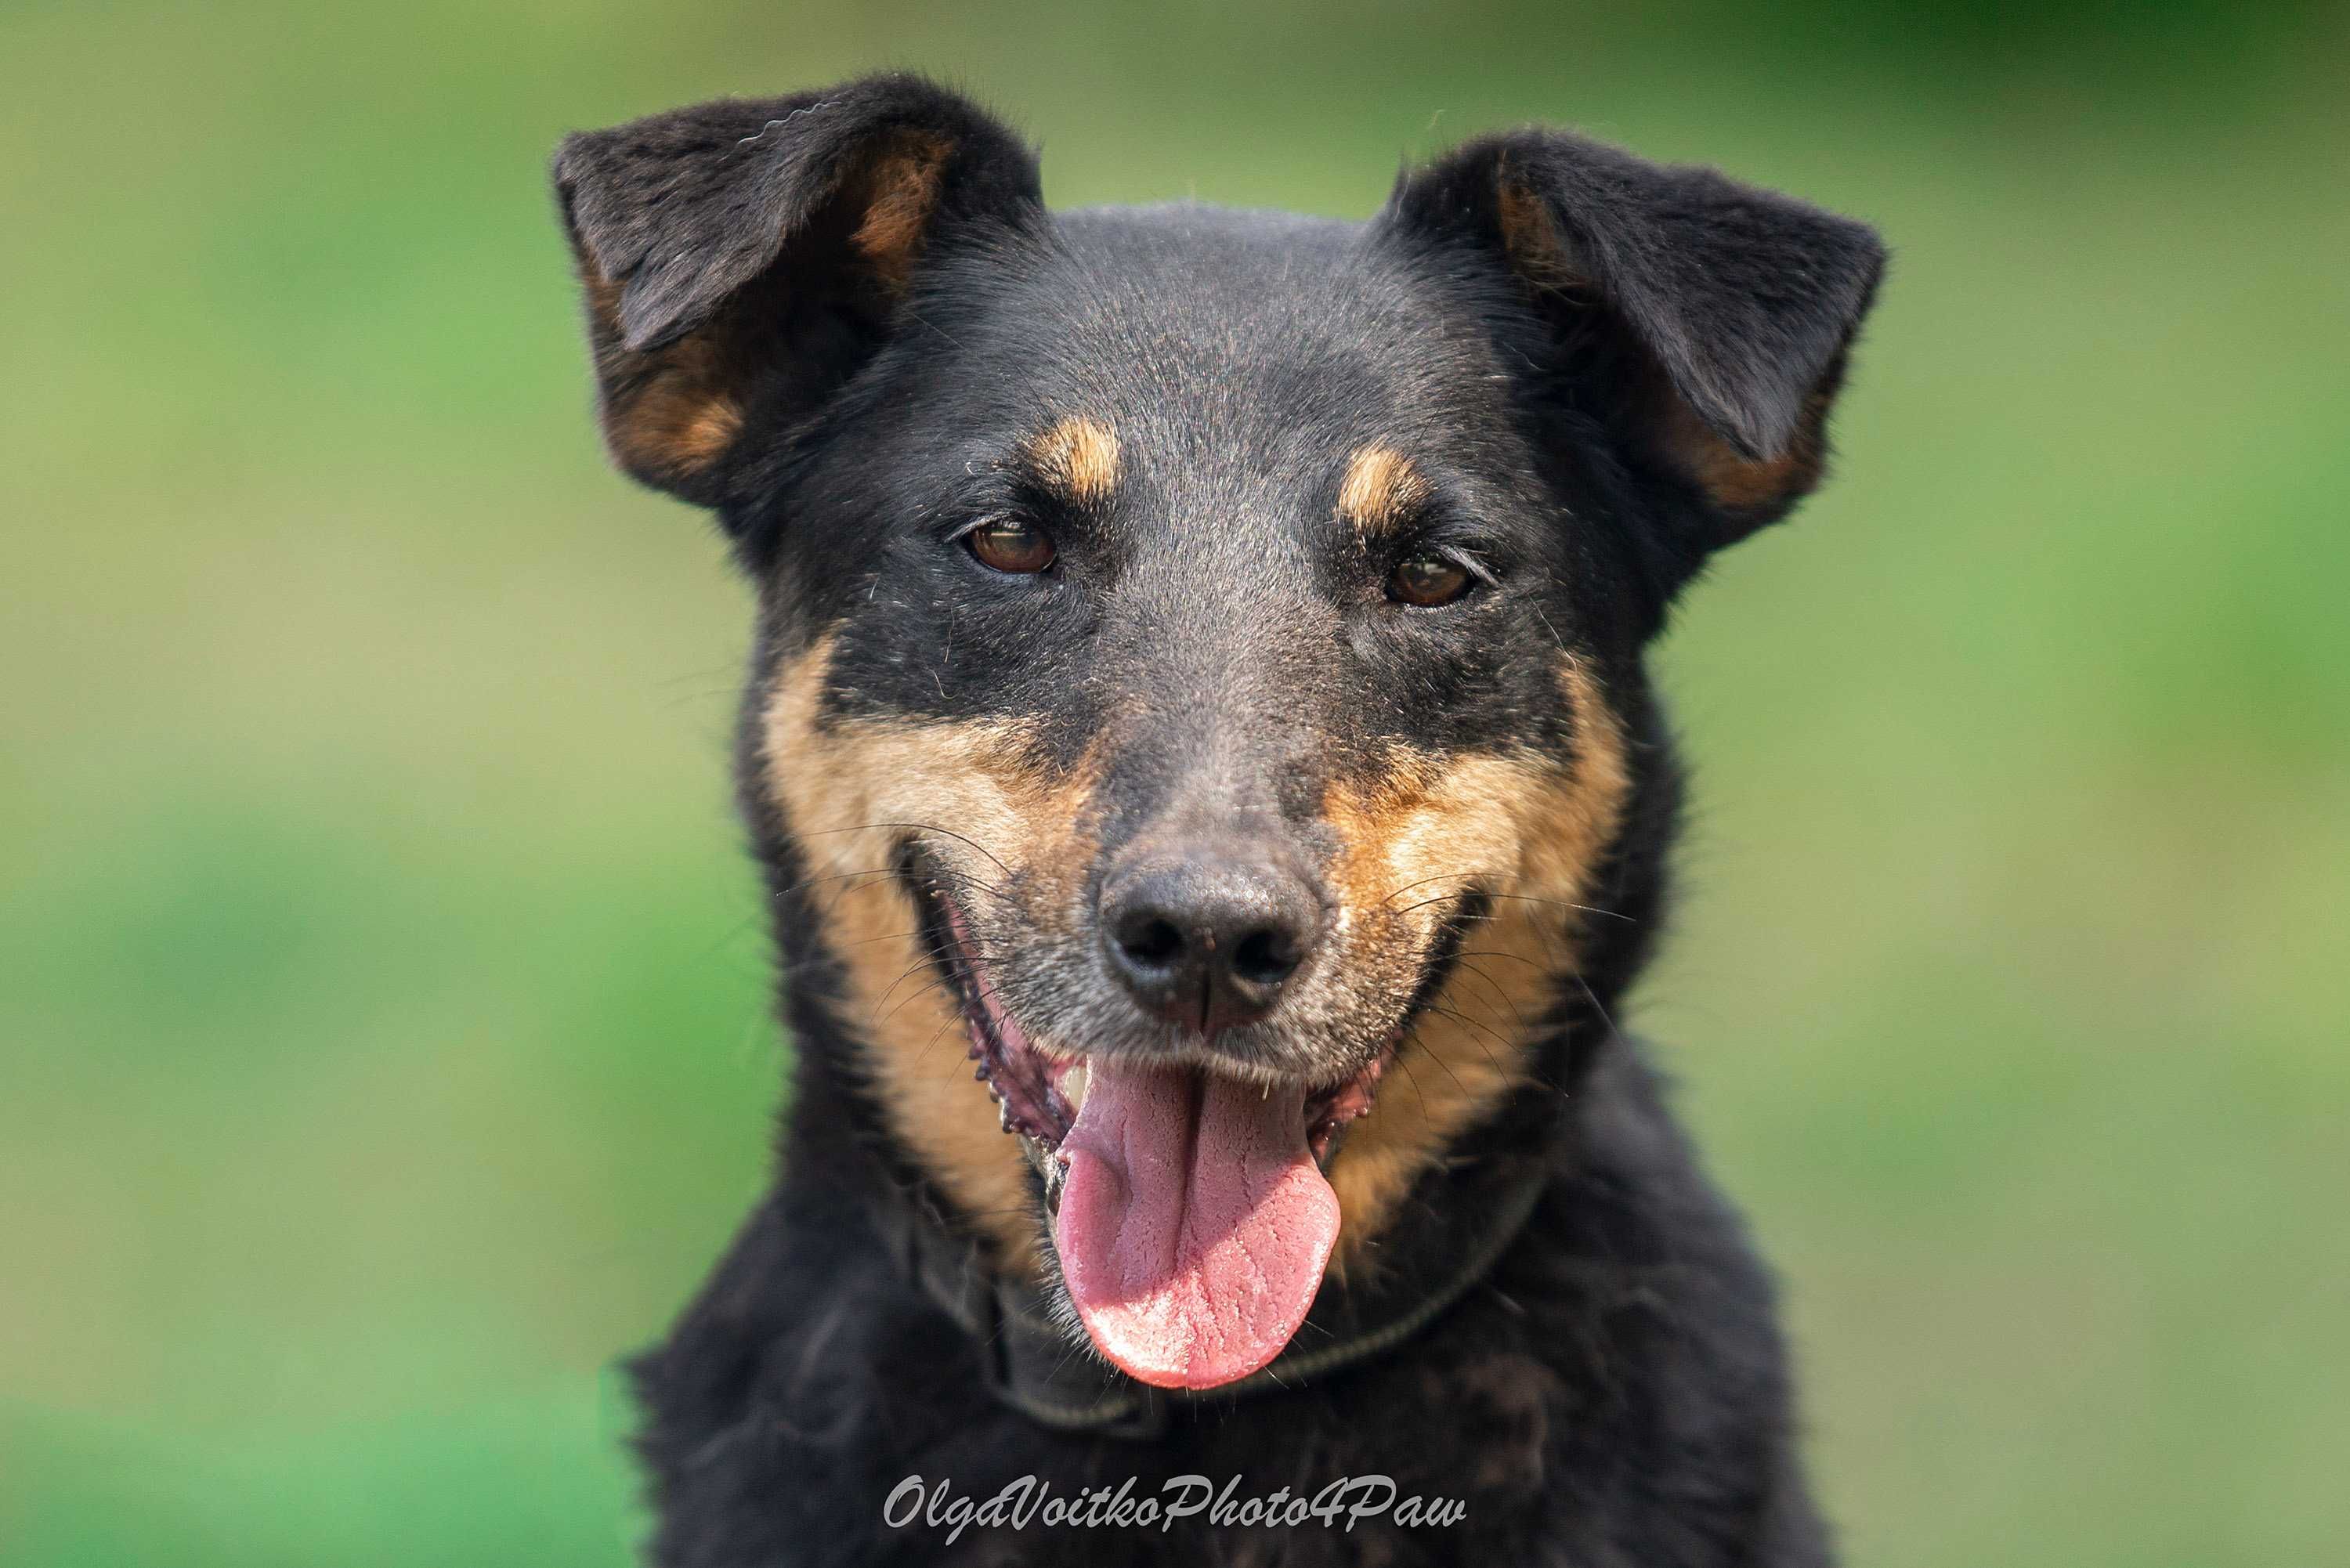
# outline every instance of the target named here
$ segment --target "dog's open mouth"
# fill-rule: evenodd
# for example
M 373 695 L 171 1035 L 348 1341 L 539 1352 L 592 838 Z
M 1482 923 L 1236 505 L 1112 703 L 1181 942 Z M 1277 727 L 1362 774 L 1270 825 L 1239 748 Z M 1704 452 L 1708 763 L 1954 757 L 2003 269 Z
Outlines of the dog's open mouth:
M 1272 1362 L 1298 1330 L 1314 1301 L 1340 1226 L 1339 1203 L 1324 1173 L 1351 1123 L 1367 1112 L 1402 1032 L 1398 1030 L 1362 1070 L 1337 1083 L 1252 1081 L 1216 1072 L 1040 1048 L 1002 1004 L 960 909 L 936 885 L 915 878 L 933 952 L 962 1002 L 977 1076 L 991 1087 L 1003 1128 L 1015 1136 L 1042 1179 L 1062 1272 L 1071 1300 L 1100 1353 L 1132 1377 L 1161 1387 L 1211 1388 L 1242 1378 Z

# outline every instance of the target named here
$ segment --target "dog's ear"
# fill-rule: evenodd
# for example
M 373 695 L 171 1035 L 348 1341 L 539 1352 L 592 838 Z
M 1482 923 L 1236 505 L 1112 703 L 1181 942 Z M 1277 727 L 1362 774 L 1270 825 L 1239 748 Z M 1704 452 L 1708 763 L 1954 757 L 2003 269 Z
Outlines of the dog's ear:
M 1543 365 L 1558 394 L 1629 441 L 1643 460 L 1659 462 L 1690 486 L 1699 504 L 1676 553 L 1695 559 L 1782 515 L 1818 481 L 1825 458 L 1825 418 L 1841 380 L 1846 352 L 1885 265 L 1882 245 L 1867 226 L 1696 168 L 1661 167 L 1574 135 L 1533 130 L 1475 141 L 1400 181 L 1380 222 L 1454 252 L 1464 246 L 1506 267 L 1550 341 L 1502 345 L 1514 361 Z
M 554 182 L 583 286 L 604 431 L 617 462 L 638 480 L 704 505 L 722 506 L 745 458 L 745 432 L 784 429 L 813 414 L 886 340 L 923 262 L 954 242 L 1035 228 L 1044 216 L 1035 157 L 1011 132 L 960 97 L 912 76 L 881 76 L 788 99 L 715 101 L 567 139 L 553 160 Z

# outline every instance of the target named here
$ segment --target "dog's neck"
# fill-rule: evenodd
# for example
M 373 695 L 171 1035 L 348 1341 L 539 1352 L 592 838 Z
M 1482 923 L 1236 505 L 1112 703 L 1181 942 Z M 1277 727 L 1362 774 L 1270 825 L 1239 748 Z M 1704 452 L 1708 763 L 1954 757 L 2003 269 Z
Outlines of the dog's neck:
M 878 1181 L 868 1192 L 868 1203 L 897 1270 L 970 1336 L 989 1393 L 1011 1408 L 1052 1429 L 1136 1440 L 1160 1438 L 1180 1409 L 1293 1394 L 1322 1379 L 1399 1349 L 1482 1281 L 1527 1224 L 1555 1171 L 1554 1162 L 1539 1150 L 1514 1158 L 1481 1159 L 1474 1170 L 1448 1173 L 1441 1196 L 1431 1194 L 1429 1213 L 1445 1216 L 1444 1235 L 1384 1253 L 1376 1277 L 1327 1282 L 1298 1338 L 1271 1365 L 1238 1382 L 1198 1394 L 1153 1388 L 1079 1353 L 1067 1312 L 1046 1289 L 1021 1274 L 993 1266 L 983 1243 L 934 1207 L 924 1189 Z
M 988 1392 L 1030 1419 L 1053 1429 L 1133 1440 L 1156 1439 L 1181 1412 L 1263 1397 L 1281 1397 L 1403 1347 L 1483 1280 L 1523 1230 L 1571 1150 L 1565 1098 L 1554 1088 L 1531 1084 L 1507 1106 L 1474 1157 L 1427 1174 L 1407 1210 L 1383 1234 L 1376 1265 L 1327 1282 L 1295 1341 L 1272 1365 L 1236 1383 L 1197 1394 L 1153 1389 L 1077 1351 L 1079 1333 L 1052 1287 L 996 1262 L 984 1241 L 941 1203 L 935 1190 L 881 1138 L 859 1138 L 859 1197 L 900 1279 L 924 1295 L 970 1338 Z

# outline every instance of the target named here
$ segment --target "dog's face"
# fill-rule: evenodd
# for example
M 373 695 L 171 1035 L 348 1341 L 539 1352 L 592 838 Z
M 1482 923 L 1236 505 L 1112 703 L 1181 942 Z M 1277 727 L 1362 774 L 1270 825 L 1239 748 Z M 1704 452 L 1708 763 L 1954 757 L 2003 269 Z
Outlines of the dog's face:
M 1046 215 L 1026 152 L 971 107 L 918 83 L 884 78 L 809 99 L 709 106 L 567 143 L 557 173 L 586 283 L 611 444 L 632 472 L 720 510 L 765 606 L 747 785 L 789 864 L 785 901 L 842 979 L 835 1013 L 904 1151 L 1018 1267 L 1051 1262 L 1099 1349 L 1147 1382 L 1211 1387 L 1264 1366 L 1297 1330 L 1326 1271 L 1372 1238 L 1411 1184 L 1533 1070 L 1533 1042 L 1577 974 L 1578 946 L 1638 783 L 1638 649 L 1703 554 L 1780 514 L 1816 479 L 1825 411 L 1879 261 L 1866 231 L 1794 204 L 1555 136 L 1484 143 L 1412 180 L 1369 225 L 1188 209 Z

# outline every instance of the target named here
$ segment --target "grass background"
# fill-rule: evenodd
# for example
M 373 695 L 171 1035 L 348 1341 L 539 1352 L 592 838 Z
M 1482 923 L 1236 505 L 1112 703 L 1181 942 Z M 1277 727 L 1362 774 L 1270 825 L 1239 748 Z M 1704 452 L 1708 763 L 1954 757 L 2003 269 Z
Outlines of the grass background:
M 1366 214 L 1405 155 L 1537 116 L 1785 187 L 1879 223 L 1899 254 L 1842 414 L 1840 477 L 1801 519 L 1728 557 L 1662 655 L 1700 778 L 1680 936 L 1636 1012 L 1686 1080 L 1685 1105 L 1789 1282 L 1820 1485 L 1858 1563 L 2222 1567 L 2349 1561 L 2350 1083 L 2350 18 L 2339 5 L 2153 3 L 1519 5 L 1040 5 L 987 15 L 903 4 L 174 5 L 7 0 L 0 14 L 0 1563 L 28 1565 L 619 1564 L 638 1532 L 614 1355 L 660 1330 L 760 1186 L 783 1044 L 767 1021 L 756 901 L 730 822 L 723 753 L 746 604 L 706 528 L 604 470 L 542 161 L 558 134 L 723 91 L 774 92 L 886 63 L 938 69 L 1003 107 L 1040 142 L 1057 203 L 1184 197 Z

